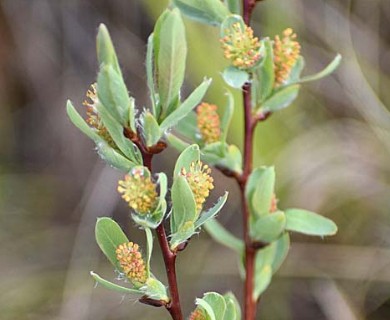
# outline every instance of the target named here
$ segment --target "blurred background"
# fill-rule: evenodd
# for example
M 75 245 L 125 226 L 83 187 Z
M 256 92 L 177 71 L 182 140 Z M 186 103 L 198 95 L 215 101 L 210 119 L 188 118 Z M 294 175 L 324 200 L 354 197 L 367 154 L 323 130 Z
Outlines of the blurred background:
M 69 97 L 80 110 L 85 92 L 96 76 L 95 36 L 99 23 L 104 22 L 110 30 L 129 89 L 140 108 L 148 105 L 144 66 L 145 42 L 156 20 L 169 1 L 141 0 L 84 1 L 80 0 L 0 0 L 0 318 L 5 320 L 168 319 L 167 311 L 142 305 L 130 298 L 94 285 L 88 271 L 93 270 L 110 280 L 115 278 L 112 268 L 100 252 L 94 240 L 94 224 L 98 216 L 113 216 L 136 242 L 144 243 L 143 234 L 132 225 L 128 210 L 116 192 L 117 181 L 123 174 L 106 166 L 97 156 L 92 142 L 72 126 L 65 113 L 65 101 Z M 258 35 L 271 37 L 290 26 L 298 33 L 307 63 L 306 75 L 321 70 L 339 51 L 344 57 L 341 67 L 329 78 L 304 86 L 299 97 L 291 107 L 274 115 L 256 130 L 255 164 L 276 165 L 279 208 L 300 207 L 318 212 L 336 221 L 339 227 L 337 236 L 323 239 L 292 235 L 293 243 L 289 256 L 262 299 L 259 318 L 273 320 L 309 320 L 390 319 L 390 113 L 390 0 L 267 0 L 258 4 L 253 19 L 253 27 Z M 211 241 L 203 231 L 178 258 L 179 280 L 183 306 L 187 315 L 194 307 L 194 299 L 211 290 L 222 292 L 233 290 L 241 300 L 241 284 L 234 254 Z M 225 86 L 219 74 L 225 64 L 217 40 L 218 30 L 186 21 L 189 51 L 185 92 L 192 90 L 205 75 L 215 79 L 206 99 L 223 107 Z M 238 191 L 233 181 L 214 171 L 217 186 L 213 193 L 214 200 L 227 188 L 231 197 L 218 219 L 237 235 L 241 232 Z M 229 140 L 241 147 L 242 118 L 240 92 L 236 91 L 236 115 Z M 155 170 L 171 170 L 178 152 L 169 149 L 155 160 Z M 156 248 L 152 262 L 153 272 L 166 281 L 160 253 Z

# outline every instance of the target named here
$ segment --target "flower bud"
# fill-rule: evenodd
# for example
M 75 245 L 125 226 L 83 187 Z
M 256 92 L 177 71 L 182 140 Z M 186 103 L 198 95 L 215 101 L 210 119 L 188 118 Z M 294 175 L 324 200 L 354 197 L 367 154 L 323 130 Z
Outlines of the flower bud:
M 275 87 L 282 85 L 286 81 L 290 74 L 292 68 L 295 64 L 299 57 L 300 53 L 300 46 L 299 42 L 295 41 L 297 36 L 290 27 L 283 31 L 283 37 L 281 40 L 278 34 L 275 38 L 273 46 L 274 56 Z
M 200 211 L 210 192 L 214 187 L 213 182 L 213 178 L 210 176 L 211 170 L 208 165 L 204 165 L 201 161 L 197 161 L 191 163 L 188 173 L 185 168 L 182 168 L 180 174 L 185 177 L 194 195 L 197 210 Z
M 156 190 L 156 185 L 152 181 L 150 175 L 146 174 L 144 167 L 137 167 L 132 169 L 130 173 L 125 176 L 124 180 L 119 180 L 117 191 L 122 194 L 122 198 L 128 203 L 129 207 L 141 215 L 146 214 L 152 211 L 156 208 L 158 201 L 158 196 Z
M 261 46 L 258 38 L 253 36 L 253 31 L 250 27 L 245 25 L 244 28 L 239 22 L 233 24 L 225 30 L 225 36 L 220 39 L 225 58 L 231 60 L 232 64 L 236 67 L 240 69 L 248 69 L 254 66 L 258 62 L 261 57 L 259 50 Z
M 104 125 L 99 115 L 96 107 L 99 102 L 97 95 L 96 88 L 96 83 L 91 85 L 86 94 L 86 98 L 83 103 L 87 110 L 87 117 L 86 121 L 98 134 L 101 137 L 112 147 L 116 149 L 116 145 L 109 133 L 107 129 Z
M 213 104 L 203 103 L 196 108 L 197 114 L 197 126 L 200 133 L 203 141 L 207 144 L 219 141 L 221 133 L 220 126 L 220 120 L 219 116 L 217 112 L 217 106 Z
M 124 272 L 127 277 L 133 284 L 137 286 L 146 282 L 147 278 L 147 274 L 144 260 L 143 259 L 137 243 L 129 242 L 119 245 L 116 250 L 116 256 Z
M 206 320 L 206 316 L 203 310 L 198 307 L 191 313 L 191 314 L 189 318 L 189 320 Z

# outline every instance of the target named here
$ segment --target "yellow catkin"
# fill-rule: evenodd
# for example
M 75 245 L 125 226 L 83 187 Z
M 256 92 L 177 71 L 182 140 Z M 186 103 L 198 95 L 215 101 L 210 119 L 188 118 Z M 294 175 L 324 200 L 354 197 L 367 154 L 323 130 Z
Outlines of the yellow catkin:
M 158 197 L 156 189 L 156 186 L 151 179 L 150 175 L 146 175 L 143 168 L 134 168 L 130 173 L 125 176 L 124 180 L 119 180 L 117 191 L 122 194 L 122 198 L 128 203 L 129 207 L 136 211 L 137 213 L 142 214 L 146 214 L 154 210 L 157 204 Z
M 119 263 L 123 271 L 127 277 L 132 283 L 136 285 L 145 283 L 147 279 L 147 273 L 145 263 L 139 250 L 138 244 L 131 242 L 130 242 L 119 245 L 116 250 L 116 256 Z
M 221 45 L 224 52 L 225 58 L 231 61 L 234 66 L 240 69 L 247 69 L 252 67 L 258 62 L 261 57 L 259 50 L 261 46 L 259 39 L 253 35 L 253 29 L 245 24 L 244 29 L 240 23 L 234 23 L 229 28 L 225 30 L 225 36 L 220 39 Z
M 208 165 L 204 165 L 200 160 L 196 162 L 192 162 L 190 166 L 188 173 L 185 168 L 182 168 L 180 174 L 185 177 L 194 195 L 197 210 L 200 211 L 210 192 L 214 187 L 213 182 L 213 178 L 210 176 L 211 170 Z
M 275 38 L 273 46 L 274 58 L 275 87 L 282 85 L 286 81 L 290 74 L 292 68 L 295 64 L 299 57 L 301 47 L 299 43 L 295 40 L 297 36 L 290 27 L 283 31 L 283 37 L 281 38 L 277 35 Z
M 197 126 L 200 133 L 203 141 L 207 144 L 219 141 L 221 135 L 220 124 L 220 120 L 219 116 L 217 112 L 217 106 L 213 104 L 203 103 L 197 107 Z
M 82 104 L 86 107 L 87 118 L 86 121 L 98 134 L 100 136 L 113 148 L 117 149 L 116 145 L 109 133 L 107 129 L 103 124 L 96 107 L 99 102 L 97 95 L 96 87 L 97 87 L 96 83 L 91 85 L 86 94 L 86 97 Z
M 199 308 L 196 308 L 191 314 L 189 318 L 189 320 L 206 320 L 206 316 L 204 312 L 204 311 Z

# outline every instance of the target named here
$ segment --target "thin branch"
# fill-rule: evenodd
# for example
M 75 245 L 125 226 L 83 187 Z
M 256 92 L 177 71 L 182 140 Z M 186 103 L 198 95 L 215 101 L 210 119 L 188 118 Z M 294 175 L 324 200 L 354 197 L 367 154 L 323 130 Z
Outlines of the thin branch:
M 176 268 L 175 264 L 176 258 L 176 252 L 172 252 L 170 248 L 165 229 L 162 222 L 156 229 L 157 238 L 161 249 L 165 266 L 168 282 L 170 294 L 171 301 L 165 306 L 169 313 L 170 313 L 173 320 L 183 320 L 183 317 L 181 308 L 179 295 L 176 274 Z M 144 164 L 152 173 L 152 162 L 153 154 L 149 153 L 142 152 Z

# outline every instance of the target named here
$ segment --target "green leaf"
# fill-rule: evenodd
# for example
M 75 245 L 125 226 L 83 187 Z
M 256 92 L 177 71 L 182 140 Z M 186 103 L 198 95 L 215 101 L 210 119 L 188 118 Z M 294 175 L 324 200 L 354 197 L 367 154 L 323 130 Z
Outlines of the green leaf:
M 150 94 L 150 98 L 152 103 L 152 114 L 158 118 L 158 114 L 156 109 L 157 107 L 156 95 L 155 84 L 155 73 L 154 56 L 155 52 L 154 51 L 154 34 L 152 33 L 148 38 L 147 44 L 146 63 L 146 68 L 147 82 Z
M 115 50 L 108 31 L 106 26 L 104 24 L 100 24 L 97 37 L 97 54 L 99 65 L 108 65 L 112 67 L 117 73 L 121 75 L 121 72 Z
M 171 250 L 174 251 L 176 250 L 177 246 L 185 242 L 195 234 L 196 234 L 194 226 L 194 224 L 192 221 L 188 221 L 181 225 L 180 227 L 176 232 L 171 235 L 170 246 Z
M 196 141 L 197 137 L 196 137 L 198 129 L 197 124 L 197 115 L 195 111 L 191 111 L 190 113 L 177 123 L 175 127 L 175 131 L 186 138 L 193 142 L 194 141 Z
M 96 143 L 98 143 L 104 141 L 85 121 L 76 110 L 70 100 L 68 100 L 67 103 L 66 108 L 67 114 L 70 119 L 75 126 L 86 135 Z
M 269 97 L 273 90 L 274 86 L 275 79 L 273 57 L 273 49 L 271 39 L 267 38 L 262 41 L 264 48 L 264 57 L 259 67 L 255 69 L 255 76 L 256 82 L 255 80 L 256 89 L 257 101 L 256 101 L 259 106 L 262 102 Z
M 300 56 L 299 57 L 294 65 L 291 70 L 288 78 L 286 82 L 286 84 L 294 84 L 299 82 L 300 81 L 300 77 L 305 65 L 304 57 Z
M 116 222 L 109 218 L 104 217 L 102 218 L 98 218 L 95 228 L 95 234 L 96 240 L 100 248 L 109 260 L 117 269 L 121 271 L 122 269 L 116 257 L 116 250 L 119 245 L 129 242 L 128 238 L 126 236 L 122 230 Z
M 226 306 L 226 311 L 223 320 L 241 320 L 241 310 L 240 305 L 238 301 L 232 292 L 228 292 L 223 296 L 225 300 Z
M 147 252 L 146 263 L 147 275 L 149 279 L 151 273 L 150 268 L 150 262 L 153 249 L 153 236 L 151 231 L 149 228 L 145 228 L 144 230 L 146 235 L 147 245 Z
M 150 277 L 146 282 L 144 286 L 140 288 L 142 291 L 148 298 L 161 301 L 168 302 L 169 302 L 170 299 L 167 295 L 166 287 L 158 280 L 154 278 Z
M 286 230 L 293 231 L 309 235 L 324 236 L 328 236 L 336 234 L 337 230 L 336 224 L 331 220 L 313 212 L 301 209 L 289 209 L 285 211 L 286 219 Z
M 138 164 L 142 164 L 142 157 L 140 152 L 137 146 L 130 140 L 125 137 L 123 133 L 123 128 L 121 124 L 113 117 L 105 107 L 105 106 L 98 102 L 97 109 L 99 114 L 104 125 L 108 131 L 111 137 L 114 141 L 116 145 L 120 150 L 127 158 L 133 162 Z
M 228 196 L 228 192 L 225 192 L 224 196 L 220 197 L 215 205 L 211 208 L 205 212 L 201 213 L 200 217 L 195 223 L 195 227 L 196 229 L 200 227 L 205 223 L 214 217 L 215 217 L 222 208 L 226 202 Z
M 274 257 L 272 263 L 272 267 L 273 273 L 276 273 L 286 258 L 289 250 L 290 248 L 290 237 L 287 231 L 283 236 L 273 243 L 271 245 L 275 247 Z
M 271 203 L 274 192 L 275 182 L 275 172 L 274 167 L 262 167 L 254 169 L 251 174 L 248 181 L 246 189 L 246 198 L 250 205 L 252 213 L 255 217 L 260 217 L 268 213 L 271 207 Z
M 230 67 L 225 68 L 222 75 L 225 82 L 230 86 L 237 89 L 242 87 L 245 83 L 249 81 L 249 73 L 245 71 L 232 66 L 228 66 Z
M 121 154 L 110 146 L 104 141 L 102 140 L 103 141 L 97 143 L 96 145 L 97 151 L 100 157 L 111 166 L 125 172 L 129 172 L 132 168 L 136 166 L 137 164 L 131 161 L 126 158 Z
M 177 98 L 184 80 L 186 58 L 187 52 L 187 46 L 185 36 L 185 31 L 183 22 L 181 18 L 179 10 L 175 9 L 168 13 L 161 25 L 159 32 L 159 49 L 157 59 L 157 64 L 158 76 L 157 78 L 160 101 L 163 107 L 163 111 L 160 118 L 164 119 L 171 111 L 171 105 Z
M 144 138 L 148 147 L 150 147 L 157 144 L 161 137 L 162 136 L 160 128 L 156 120 L 153 115 L 149 112 L 145 112 L 143 115 L 142 122 L 142 126 Z
M 244 245 L 243 241 L 236 237 L 228 231 L 215 219 L 211 219 L 206 222 L 204 226 L 206 230 L 215 241 L 227 247 L 240 254 L 243 250 L 244 249 Z
M 263 216 L 258 219 L 250 226 L 251 238 L 256 241 L 261 241 L 269 243 L 278 239 L 284 231 L 286 223 L 286 218 L 284 212 L 278 211 Z
M 167 134 L 167 139 L 170 145 L 174 147 L 177 150 L 181 152 L 185 150 L 190 145 L 176 136 L 172 134 Z
M 205 311 L 207 315 L 206 319 L 209 320 L 217 320 L 216 318 L 213 310 L 209 303 L 204 300 L 205 299 L 198 298 L 195 300 L 195 304 L 201 307 Z
M 274 112 L 285 108 L 289 106 L 297 97 L 299 92 L 300 87 L 301 86 L 297 84 L 285 87 L 283 87 L 272 95 L 266 101 L 262 103 L 261 107 L 261 111 L 264 112 Z
M 265 290 L 266 290 L 270 283 L 272 278 L 272 269 L 270 265 L 264 265 L 260 271 L 256 271 L 254 282 L 255 282 L 255 286 L 253 295 L 253 299 L 256 301 Z
M 162 122 L 160 126 L 162 132 L 163 132 L 170 128 L 174 126 L 181 120 L 187 116 L 200 102 L 203 98 L 207 90 L 211 83 L 211 79 L 205 79 L 190 95 L 180 106 L 166 117 Z
M 311 82 L 312 81 L 318 80 L 327 76 L 331 74 L 339 65 L 342 59 L 342 55 L 338 54 L 327 67 L 320 72 L 313 75 L 304 77 L 299 80 L 299 83 Z
M 213 311 L 216 320 L 223 320 L 224 318 L 225 313 L 226 309 L 226 304 L 225 300 L 223 296 L 215 292 L 209 292 L 205 294 L 204 293 L 203 300 L 205 301 L 210 305 Z
M 102 278 L 97 274 L 92 271 L 91 270 L 90 274 L 97 283 L 108 289 L 116 291 L 122 293 L 122 294 L 143 295 L 143 292 L 139 290 L 130 288 L 124 287 L 108 281 Z
M 111 65 L 102 65 L 99 74 L 98 73 L 97 88 L 98 98 L 110 114 L 124 127 L 130 126 L 130 129 L 134 132 L 136 132 L 135 121 L 134 100 L 130 98 L 125 84 L 121 74 L 116 71 Z
M 217 26 L 230 14 L 229 11 L 223 3 L 219 0 L 173 0 L 173 2 L 181 11 L 185 15 L 192 19 L 203 23 L 212 25 Z
M 173 226 L 173 230 L 179 230 L 186 222 L 190 222 L 194 223 L 197 216 L 197 211 L 194 196 L 188 183 L 186 179 L 182 176 L 178 176 L 174 181 L 171 192 L 172 201 L 173 209 L 172 215 L 174 215 L 175 226 Z
M 199 146 L 195 144 L 189 146 L 181 153 L 176 162 L 174 170 L 174 178 L 178 176 L 183 168 L 188 172 L 190 168 L 191 163 L 199 161 L 200 157 L 200 153 Z
M 226 142 L 227 137 L 229 128 L 234 112 L 234 98 L 231 92 L 230 91 L 226 91 L 226 95 L 228 98 L 228 102 L 226 106 L 223 114 L 221 118 L 220 126 L 222 134 L 221 137 L 221 141 Z
M 239 0 L 224 0 L 225 5 L 226 5 L 230 12 L 234 14 L 241 15 L 241 1 Z

